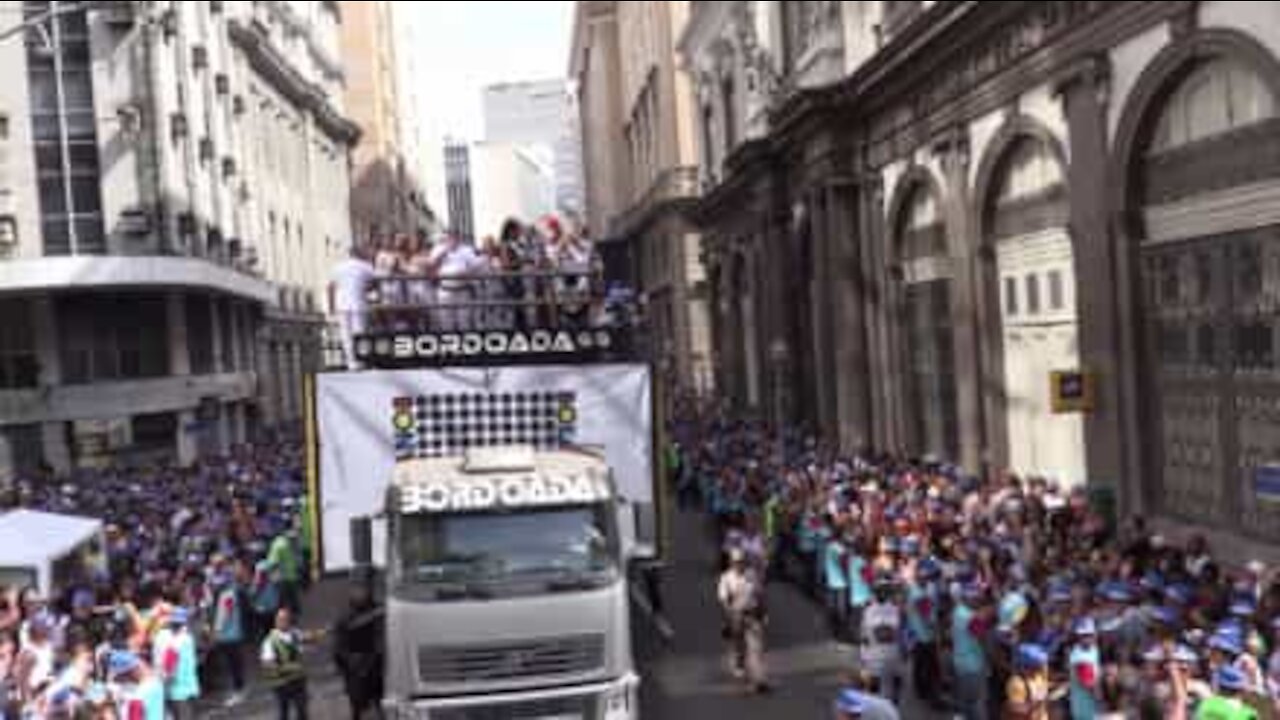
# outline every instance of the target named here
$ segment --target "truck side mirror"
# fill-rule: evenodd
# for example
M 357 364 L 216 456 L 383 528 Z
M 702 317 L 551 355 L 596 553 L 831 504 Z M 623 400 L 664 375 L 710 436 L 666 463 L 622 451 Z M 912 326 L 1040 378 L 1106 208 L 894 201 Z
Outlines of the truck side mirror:
M 351 517 L 350 524 L 350 538 L 353 563 L 357 568 L 370 568 L 373 564 L 373 537 L 372 518 L 368 516 Z

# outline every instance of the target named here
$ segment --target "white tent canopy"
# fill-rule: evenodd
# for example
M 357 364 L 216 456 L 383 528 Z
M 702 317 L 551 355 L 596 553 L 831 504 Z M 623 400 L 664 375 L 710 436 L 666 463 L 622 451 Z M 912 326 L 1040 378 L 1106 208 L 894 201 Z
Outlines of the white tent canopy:
M 0 568 L 27 568 L 38 569 L 42 591 L 49 592 L 49 569 L 54 562 L 70 554 L 87 542 L 101 535 L 103 524 L 100 520 L 19 509 L 0 515 Z

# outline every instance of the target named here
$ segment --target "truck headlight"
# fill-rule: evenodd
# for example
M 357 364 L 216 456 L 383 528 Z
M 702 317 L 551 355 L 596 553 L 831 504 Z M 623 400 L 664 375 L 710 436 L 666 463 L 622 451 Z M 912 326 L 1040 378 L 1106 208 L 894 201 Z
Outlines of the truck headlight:
M 633 686 L 629 684 L 624 684 L 606 691 L 603 696 L 604 720 L 630 720 L 633 716 Z

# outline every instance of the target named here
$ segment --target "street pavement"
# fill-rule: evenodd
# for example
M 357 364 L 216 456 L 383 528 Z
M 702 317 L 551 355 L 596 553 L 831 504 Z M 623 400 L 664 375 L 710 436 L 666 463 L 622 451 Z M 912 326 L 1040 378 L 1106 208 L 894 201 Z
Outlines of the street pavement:
M 673 720 L 723 718 L 739 720 L 824 720 L 831 717 L 831 703 L 845 676 L 857 665 L 855 650 L 833 641 L 818 606 L 790 584 L 776 583 L 769 588 L 768 664 L 775 691 L 767 696 L 750 695 L 726 672 L 720 629 L 720 616 L 715 597 L 716 549 L 707 521 L 699 514 L 681 513 L 673 518 L 672 556 L 663 576 L 663 594 L 672 636 L 666 639 L 651 616 L 639 611 L 633 617 L 633 639 L 641 673 L 641 716 L 647 720 Z M 341 684 L 330 662 L 326 640 L 314 645 L 308 653 L 312 720 L 342 720 L 349 716 Z M 303 627 L 312 630 L 328 628 L 344 608 L 348 585 L 345 580 L 330 580 L 315 586 L 307 596 Z M 201 718 L 267 720 L 276 717 L 273 697 L 257 679 L 246 703 L 229 711 L 217 705 L 224 695 L 214 694 L 201 712 Z M 928 720 L 942 717 L 909 700 L 902 709 L 902 718 Z
M 642 664 L 641 711 L 645 719 L 730 718 L 737 720 L 825 720 L 832 717 L 831 704 L 844 679 L 857 665 L 856 651 L 833 641 L 824 617 L 814 602 L 788 583 L 775 583 L 769 587 L 768 665 L 775 692 L 766 696 L 749 695 L 727 672 L 720 632 L 720 615 L 715 596 L 717 551 L 708 523 L 699 515 L 684 512 L 674 519 L 671 563 L 664 577 L 664 600 L 674 636 L 668 644 L 645 618 L 637 616 L 634 633 L 636 649 Z M 910 700 L 902 709 L 902 718 L 929 720 L 940 717 Z

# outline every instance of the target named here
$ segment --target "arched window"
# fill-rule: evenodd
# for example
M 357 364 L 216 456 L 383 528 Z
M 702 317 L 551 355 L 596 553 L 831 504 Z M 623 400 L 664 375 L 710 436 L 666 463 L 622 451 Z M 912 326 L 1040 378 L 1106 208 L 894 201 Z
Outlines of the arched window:
M 1044 142 L 1028 137 L 1023 137 L 1008 151 L 1000 176 L 1000 183 L 996 196 L 997 205 L 1003 205 L 1042 197 L 1062 188 L 1064 179 L 1061 165 Z
M 902 260 L 908 261 L 937 256 L 944 256 L 948 254 L 946 238 L 936 197 L 925 183 L 917 183 L 903 206 L 899 221 L 898 235 L 902 250 Z
M 1217 58 L 1192 71 L 1170 97 L 1156 126 L 1149 152 L 1155 154 L 1181 147 L 1251 125 L 1276 116 L 1277 100 L 1261 77 L 1254 71 L 1235 61 Z

